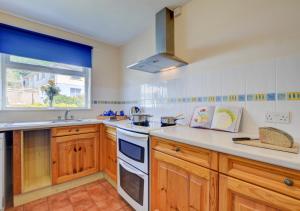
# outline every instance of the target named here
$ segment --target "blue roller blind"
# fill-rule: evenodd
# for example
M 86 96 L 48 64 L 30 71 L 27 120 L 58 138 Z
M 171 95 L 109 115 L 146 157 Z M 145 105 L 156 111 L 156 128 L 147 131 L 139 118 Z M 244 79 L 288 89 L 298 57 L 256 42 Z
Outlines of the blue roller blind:
M 69 64 L 74 65 L 85 67 L 92 67 L 92 47 L 90 46 L 74 42 L 51 36 L 27 30 L 4 24 L 0 23 L 0 52 L 13 55 L 32 58 L 36 59 L 49 61 L 53 62 Z

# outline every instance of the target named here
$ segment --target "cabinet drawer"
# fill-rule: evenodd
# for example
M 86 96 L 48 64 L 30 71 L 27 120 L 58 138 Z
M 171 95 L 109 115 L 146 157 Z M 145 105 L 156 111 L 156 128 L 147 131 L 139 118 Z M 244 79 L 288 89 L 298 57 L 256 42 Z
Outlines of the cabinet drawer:
M 79 126 L 74 126 L 60 127 L 54 128 L 51 130 L 52 136 L 59 136 L 74 135 L 79 134 L 90 133 L 97 132 L 98 130 L 98 125 L 81 125 Z
M 300 172 L 293 170 L 272 165 L 260 162 L 250 160 L 234 156 L 224 154 L 220 154 L 219 159 L 220 166 L 219 167 L 220 172 L 233 177 L 255 184 L 268 189 L 288 195 L 295 198 L 300 199 Z
M 168 140 L 166 139 L 155 137 L 151 137 L 151 147 L 156 150 L 182 159 L 199 165 L 205 167 L 210 168 L 214 170 L 218 170 L 218 153 L 209 150 L 191 146 L 173 141 Z

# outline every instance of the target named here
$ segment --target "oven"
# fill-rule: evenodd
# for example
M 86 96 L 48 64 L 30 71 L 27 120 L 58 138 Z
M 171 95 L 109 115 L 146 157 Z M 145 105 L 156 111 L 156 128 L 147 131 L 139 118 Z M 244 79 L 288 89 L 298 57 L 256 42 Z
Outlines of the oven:
M 148 203 L 149 197 L 148 193 L 149 189 L 148 185 L 149 183 L 148 179 L 148 175 L 141 171 L 128 164 L 120 159 L 118 159 L 118 192 L 135 210 L 142 211 L 148 211 Z
M 148 174 L 148 147 L 149 141 L 148 143 L 149 135 L 147 134 L 143 134 L 135 132 L 133 132 L 121 129 L 117 129 L 117 135 L 118 143 L 117 147 L 118 149 L 118 158 L 119 158 L 147 174 Z
M 118 186 L 118 191 L 121 196 L 135 209 L 141 211 L 148 211 L 149 191 L 149 178 L 148 174 L 149 168 L 148 160 L 149 146 L 149 135 L 125 130 L 121 129 L 117 129 L 117 144 L 118 166 L 117 172 Z

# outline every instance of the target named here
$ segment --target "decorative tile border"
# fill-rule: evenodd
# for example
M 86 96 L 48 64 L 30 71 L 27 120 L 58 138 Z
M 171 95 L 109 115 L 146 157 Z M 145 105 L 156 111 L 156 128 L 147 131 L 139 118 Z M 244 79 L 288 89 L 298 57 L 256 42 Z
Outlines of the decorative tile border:
M 287 95 L 288 100 L 293 101 L 299 101 L 300 99 L 300 92 L 288 92 Z
M 155 100 L 148 99 L 128 101 L 117 101 L 109 100 L 111 101 L 101 100 L 93 100 L 93 104 L 103 104 L 124 105 L 132 104 L 153 103 L 164 104 L 183 103 L 187 103 L 206 102 L 210 103 L 223 102 L 243 102 L 247 101 L 249 102 L 253 101 L 255 102 L 274 101 L 278 100 L 279 101 L 300 101 L 300 92 L 289 92 L 285 93 L 259 93 L 243 95 L 243 94 L 239 95 L 209 96 L 177 97 L 166 98 L 154 99 Z
M 277 94 L 277 98 L 279 101 L 283 101 L 286 100 L 286 93 L 279 93 Z
M 93 100 L 93 104 L 95 105 L 100 104 L 98 105 L 103 104 L 101 105 L 106 104 L 120 105 L 129 104 L 136 104 L 140 102 L 138 101 L 126 101 L 110 100 Z

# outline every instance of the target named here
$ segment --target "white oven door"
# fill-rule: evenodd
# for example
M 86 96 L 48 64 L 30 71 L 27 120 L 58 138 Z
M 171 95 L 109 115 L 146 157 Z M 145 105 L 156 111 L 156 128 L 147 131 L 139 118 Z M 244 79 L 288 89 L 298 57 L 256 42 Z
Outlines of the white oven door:
M 148 211 L 148 175 L 136 169 L 120 159 L 118 159 L 118 192 L 135 210 L 140 211 Z
M 117 138 L 118 140 L 117 149 L 118 158 L 120 158 L 133 166 L 147 174 L 148 174 L 148 140 L 149 136 L 147 135 L 120 129 L 117 129 Z

